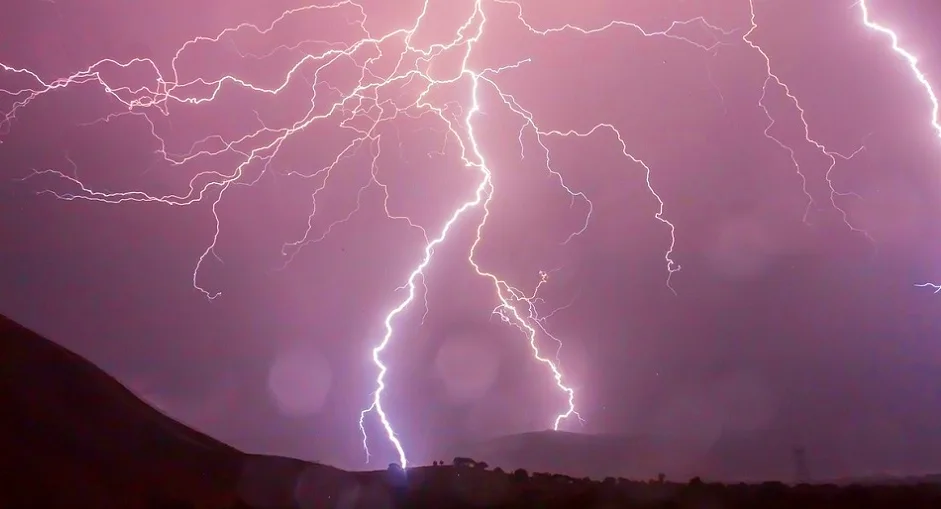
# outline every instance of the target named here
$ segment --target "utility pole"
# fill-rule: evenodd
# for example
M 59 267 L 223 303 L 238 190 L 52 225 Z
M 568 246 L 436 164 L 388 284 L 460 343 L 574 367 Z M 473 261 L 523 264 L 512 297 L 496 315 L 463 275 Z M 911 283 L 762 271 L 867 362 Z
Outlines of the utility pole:
M 792 449 L 795 468 L 795 481 L 798 483 L 808 483 L 812 481 L 806 459 L 805 448 L 797 446 Z

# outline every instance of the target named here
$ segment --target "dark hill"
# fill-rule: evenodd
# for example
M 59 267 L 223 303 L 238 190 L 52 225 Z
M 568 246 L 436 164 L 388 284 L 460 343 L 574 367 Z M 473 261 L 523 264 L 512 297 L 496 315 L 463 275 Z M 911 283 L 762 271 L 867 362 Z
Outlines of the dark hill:
M 83 358 L 0 315 L 0 503 L 0 508 L 53 507 L 109 509 L 143 507 L 158 501 L 187 501 L 199 507 L 229 507 L 239 498 L 249 498 L 261 503 L 284 503 L 297 495 L 297 480 L 304 474 L 307 484 L 322 487 L 322 482 L 350 475 L 331 468 L 290 459 L 247 455 L 189 428 L 149 406 L 113 378 Z
M 225 486 L 232 485 L 234 449 L 186 427 L 150 407 L 117 381 L 86 360 L 8 319 L 0 316 L 0 452 L 0 469 L 5 476 L 0 497 L 20 506 L 24 504 L 78 507 L 112 507 L 128 501 L 168 498 L 182 494 L 206 501 L 225 495 Z
M 294 459 L 248 455 L 192 430 L 147 405 L 125 387 L 87 361 L 7 319 L 0 317 L 0 509 L 250 509 L 466 509 L 552 507 L 563 509 L 618 508 L 736 507 L 941 508 L 941 486 L 924 484 L 913 486 L 799 486 L 791 489 L 779 483 L 722 485 L 701 483 L 633 482 L 626 479 L 584 480 L 562 475 L 492 470 L 479 463 L 458 462 L 460 466 L 439 466 L 352 473 Z M 618 449 L 644 453 L 645 442 L 622 444 L 623 437 L 594 437 L 585 435 L 533 433 L 494 441 L 489 446 L 518 458 L 534 450 L 541 451 L 540 461 L 586 466 L 593 453 L 615 458 L 613 466 L 623 462 Z M 638 458 L 657 459 L 656 450 Z

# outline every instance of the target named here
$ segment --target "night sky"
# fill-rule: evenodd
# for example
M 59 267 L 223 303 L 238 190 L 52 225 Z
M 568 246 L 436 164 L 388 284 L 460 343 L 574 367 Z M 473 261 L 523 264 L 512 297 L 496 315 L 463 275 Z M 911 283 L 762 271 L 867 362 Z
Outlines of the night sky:
M 748 0 L 483 1 L 486 27 L 467 62 L 469 70 L 492 69 L 532 60 L 488 77 L 530 114 L 542 131 L 584 132 L 604 123 L 617 128 L 629 151 L 650 166 L 649 182 L 664 202 L 663 218 L 676 226 L 672 258 L 682 269 L 669 280 L 666 256 L 671 228 L 657 219 L 658 199 L 647 188 L 644 168 L 623 155 L 613 130 L 602 127 L 589 137 L 538 136 L 481 80 L 474 136 L 493 176 L 493 200 L 475 257 L 482 270 L 494 273 L 529 295 L 547 273 L 535 304 L 546 330 L 565 343 L 558 352 L 565 383 L 574 389 L 583 423 L 570 417 L 560 429 L 585 433 L 686 434 L 772 429 L 798 443 L 846 442 L 885 453 L 935 438 L 941 425 L 941 296 L 915 284 L 941 280 L 941 143 L 931 125 L 931 100 L 889 40 L 864 26 L 853 0 L 754 1 L 757 27 L 748 38 L 771 56 L 772 68 L 804 107 L 811 138 L 840 154 L 827 182 L 829 158 L 805 137 L 799 111 L 771 81 L 763 98 L 765 59 L 741 39 L 751 26 Z M 0 20 L 0 312 L 94 361 L 143 397 L 188 424 L 250 452 L 277 453 L 365 469 L 358 413 L 370 404 L 377 371 L 369 352 L 383 336 L 385 315 L 408 295 L 399 289 L 422 258 L 425 238 L 435 238 L 457 206 L 472 198 L 481 173 L 460 161 L 470 135 L 462 122 L 473 105 L 470 77 L 432 88 L 426 99 L 456 126 L 415 107 L 392 120 L 394 109 L 419 99 L 421 75 L 367 92 L 245 166 L 240 179 L 224 190 L 210 185 L 200 200 L 185 206 L 131 200 L 117 205 L 87 198 L 199 195 L 200 189 L 231 175 L 253 149 L 276 140 L 270 133 L 231 143 L 264 127 L 287 128 L 313 114 L 323 116 L 362 76 L 361 66 L 369 59 L 373 82 L 392 75 L 404 36 L 361 49 L 317 71 L 323 61 L 301 65 L 277 96 L 226 81 L 212 100 L 193 105 L 171 101 L 129 111 L 92 76 L 34 97 L 11 117 L 5 115 L 44 86 L 106 59 L 148 58 L 171 81 L 171 61 L 180 46 L 247 21 L 264 28 L 298 0 L 21 1 Z M 566 411 L 549 369 L 533 360 L 526 337 L 492 313 L 499 303 L 490 280 L 478 276 L 466 258 L 482 216 L 479 207 L 461 218 L 438 247 L 412 305 L 394 321 L 395 335 L 382 355 L 389 368 L 384 405 L 413 463 L 433 460 L 448 443 L 549 428 L 557 413 Z M 299 11 L 263 34 L 248 28 L 189 46 L 179 55 L 174 96 L 210 98 L 211 83 L 231 74 L 258 87 L 276 88 L 303 55 L 343 51 L 365 35 L 361 23 L 376 37 L 415 24 L 421 0 L 340 2 L 343 6 Z M 929 78 L 941 74 L 941 4 L 932 0 L 872 0 L 873 18 L 899 32 Z M 433 0 L 410 44 L 423 50 L 449 42 L 475 9 L 473 0 Z M 95 70 L 124 99 L 160 96 L 154 66 L 101 64 Z M 435 80 L 458 77 L 465 47 L 442 52 L 429 65 L 404 57 L 399 70 L 422 69 Z M 621 24 L 590 34 L 568 29 L 544 35 L 528 32 L 572 25 L 600 28 L 612 20 L 628 20 L 650 33 L 701 15 L 728 35 L 691 23 L 658 37 Z M 374 413 L 366 419 L 374 468 L 396 459 Z M 325 172 L 357 134 L 380 118 L 378 138 L 341 158 L 325 181 Z M 791 149 L 806 180 L 806 194 L 789 152 L 763 133 L 770 122 L 759 101 L 776 121 L 768 132 Z M 542 332 L 536 337 L 544 356 L 556 360 L 556 343 Z M 165 158 L 201 151 L 212 152 L 173 166 Z M 325 238 L 297 249 L 284 243 Z M 565 242 L 582 228 L 592 203 L 587 230 Z

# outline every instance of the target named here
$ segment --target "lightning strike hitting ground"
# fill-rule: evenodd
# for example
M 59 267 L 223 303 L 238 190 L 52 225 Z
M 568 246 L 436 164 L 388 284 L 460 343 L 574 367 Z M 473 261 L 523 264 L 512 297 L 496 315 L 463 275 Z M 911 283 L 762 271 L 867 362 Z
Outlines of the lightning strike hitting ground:
M 175 168 L 219 155 L 239 156 L 230 173 L 206 170 L 194 174 L 185 193 L 160 195 L 139 191 L 107 192 L 88 187 L 78 176 L 53 169 L 33 171 L 26 179 L 45 175 L 58 178 L 73 191 L 41 191 L 65 200 L 86 200 L 114 204 L 130 202 L 157 202 L 175 207 L 209 202 L 215 227 L 212 239 L 197 260 L 192 277 L 193 286 L 211 300 L 221 294 L 200 284 L 200 270 L 211 257 L 221 260 L 216 252 L 221 226 L 218 205 L 234 185 L 252 185 L 268 172 L 285 141 L 317 122 L 330 122 L 353 135 L 351 141 L 335 153 L 330 164 L 311 173 L 292 171 L 287 174 L 317 180 L 305 234 L 282 247 L 286 266 L 303 247 L 320 241 L 358 212 L 363 194 L 370 186 L 382 190 L 386 215 L 420 233 L 425 242 L 420 260 L 407 274 L 403 296 L 384 318 L 384 334 L 372 350 L 372 359 L 378 369 L 376 388 L 359 421 L 367 462 L 370 457 L 366 433 L 366 417 L 375 412 L 403 467 L 408 465 L 407 453 L 382 403 L 388 369 L 382 354 L 396 335 L 395 322 L 424 292 L 425 272 L 457 223 L 477 218 L 475 236 L 466 259 L 476 274 L 492 283 L 497 306 L 492 313 L 524 333 L 535 360 L 545 365 L 568 403 L 551 422 L 556 430 L 567 417 L 577 417 L 574 390 L 564 383 L 558 348 L 554 360 L 543 355 L 538 343 L 542 337 L 562 343 L 546 329 L 545 320 L 560 308 L 543 315 L 537 309 L 543 302 L 537 293 L 549 280 L 550 272 L 541 271 L 537 286 L 527 293 L 481 265 L 475 256 L 492 218 L 491 205 L 495 195 L 493 176 L 497 163 L 490 163 L 476 135 L 476 124 L 485 120 L 481 113 L 483 90 L 495 93 L 506 109 L 520 118 L 520 155 L 525 158 L 524 133 L 534 135 L 546 169 L 573 200 L 581 200 L 589 207 L 581 227 L 563 241 L 571 242 L 589 227 L 593 206 L 587 195 L 570 187 L 551 164 L 548 138 L 581 138 L 605 131 L 616 138 L 626 162 L 643 169 L 647 189 L 658 205 L 653 217 L 667 228 L 670 238 L 664 254 L 667 287 L 672 291 L 671 278 L 681 268 L 672 258 L 676 242 L 675 227 L 664 215 L 666 205 L 652 184 L 652 169 L 629 149 L 629 145 L 615 125 L 602 123 L 584 131 L 543 129 L 522 100 L 500 89 L 499 74 L 524 68 L 530 59 L 490 68 L 473 69 L 469 63 L 476 45 L 485 34 L 489 16 L 510 16 L 532 34 L 541 37 L 588 37 L 602 32 L 625 29 L 646 37 L 658 37 L 687 44 L 694 50 L 710 53 L 730 44 L 745 44 L 761 56 L 766 77 L 758 104 L 769 120 L 764 135 L 789 155 L 807 198 L 805 222 L 814 202 L 793 149 L 769 133 L 776 119 L 764 101 L 772 85 L 783 91 L 799 113 L 805 140 L 831 161 L 826 174 L 832 206 L 842 213 L 846 226 L 860 233 L 837 203 L 837 197 L 853 194 L 837 191 L 830 177 L 838 161 L 854 157 L 862 148 L 844 156 L 812 138 L 803 107 L 790 89 L 772 70 L 772 59 L 751 37 L 757 28 L 754 0 L 747 0 L 751 24 L 737 40 L 733 36 L 743 31 L 720 28 L 701 17 L 673 22 L 660 30 L 648 30 L 631 22 L 616 20 L 597 27 L 562 26 L 539 28 L 528 22 L 521 4 L 514 0 L 474 0 L 472 12 L 449 40 L 420 48 L 412 40 L 419 29 L 429 23 L 430 0 L 425 1 L 413 24 L 378 36 L 368 32 L 366 10 L 354 0 L 340 0 L 330 4 L 310 5 L 286 11 L 265 27 L 246 22 L 209 37 L 198 37 L 184 43 L 175 53 L 167 74 L 153 60 L 141 57 L 122 62 L 105 58 L 72 75 L 47 81 L 29 69 L 13 67 L 0 62 L 0 76 L 28 86 L 0 87 L 0 98 L 10 99 L 9 108 L 0 112 L 0 135 L 10 130 L 20 110 L 53 91 L 85 84 L 96 85 L 125 108 L 98 121 L 107 122 L 129 115 L 148 123 L 165 164 Z M 479 174 L 478 184 L 434 236 L 407 217 L 390 212 L 390 192 L 377 173 L 384 137 L 381 127 L 405 116 L 414 119 L 427 116 L 435 120 L 446 130 L 442 153 L 450 140 L 456 143 L 463 165 Z M 183 80 L 177 64 L 185 52 L 199 45 L 230 43 L 237 33 L 251 32 L 264 37 L 294 15 L 343 10 L 350 22 L 350 30 L 360 34 L 353 43 L 312 41 L 330 48 L 320 53 L 306 53 L 288 70 L 276 87 L 261 87 L 238 75 Z M 259 128 L 235 138 L 213 135 L 194 141 L 185 154 L 172 154 L 154 119 L 157 115 L 170 116 L 170 107 L 197 106 L 212 102 L 225 87 L 239 88 L 265 96 L 277 96 L 297 80 L 307 80 L 312 94 L 309 108 L 292 124 L 269 127 L 259 118 Z M 327 188 L 339 164 L 365 148 L 372 154 L 371 178 L 356 194 L 356 206 L 318 235 L 313 232 L 319 193 Z M 938 101 L 912 55 L 900 47 L 893 32 L 871 21 L 865 1 L 859 2 L 865 25 L 892 38 L 893 49 L 906 59 L 933 101 L 932 124 L 940 136 Z M 320 78 L 323 71 L 354 62 L 359 78 L 351 91 L 344 92 Z M 430 95 L 440 87 L 462 84 L 471 88 L 462 103 L 437 104 Z M 430 69 L 444 54 L 458 50 L 462 55 L 462 65 L 449 77 L 437 77 Z M 150 78 L 146 86 L 120 85 L 107 76 L 117 70 L 132 70 Z M 676 29 L 697 23 L 715 38 L 713 44 L 702 44 L 677 34 Z M 416 98 L 404 104 L 380 96 L 383 92 L 417 84 L 422 87 Z M 389 46 L 399 45 L 392 71 L 381 73 L 377 62 L 389 56 Z M 279 50 L 299 50 L 301 44 L 279 47 L 265 55 L 239 54 L 245 58 L 265 59 Z M 248 169 L 257 165 L 262 169 L 253 177 Z

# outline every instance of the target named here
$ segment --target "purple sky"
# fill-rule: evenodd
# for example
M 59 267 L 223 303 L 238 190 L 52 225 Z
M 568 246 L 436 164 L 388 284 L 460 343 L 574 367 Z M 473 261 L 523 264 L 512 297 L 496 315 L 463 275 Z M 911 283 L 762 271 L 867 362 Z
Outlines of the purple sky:
M 593 204 L 587 230 L 565 243 L 583 224 L 590 207 L 582 197 L 572 198 L 550 172 L 535 132 L 523 123 L 482 80 L 473 134 L 493 175 L 494 197 L 475 261 L 528 294 L 548 270 L 537 307 L 546 329 L 565 343 L 558 358 L 585 424 L 569 418 L 561 427 L 569 431 L 686 434 L 713 430 L 773 429 L 803 443 L 843 440 L 889 451 L 926 439 L 941 423 L 941 356 L 938 296 L 914 284 L 941 279 L 941 143 L 932 129 L 929 97 L 887 39 L 863 27 L 860 8 L 850 0 L 755 1 L 757 29 L 748 38 L 770 56 L 774 71 L 801 101 L 812 138 L 841 154 L 865 149 L 829 173 L 836 196 L 832 206 L 827 156 L 805 138 L 798 109 L 772 81 L 762 102 L 776 121 L 768 133 L 792 149 L 806 181 L 806 194 L 787 150 L 763 134 L 770 121 L 759 104 L 766 77 L 763 55 L 742 40 L 750 25 L 748 1 L 520 2 L 523 19 L 536 31 L 569 25 L 597 29 L 618 18 L 655 32 L 697 15 L 732 33 L 723 36 L 695 22 L 670 33 L 712 49 L 618 25 L 589 35 L 570 29 L 539 36 L 527 30 L 514 3 L 483 0 L 486 26 L 466 65 L 473 71 L 531 61 L 488 78 L 525 108 L 542 131 L 589 131 L 600 123 L 615 126 L 633 155 L 644 160 L 677 239 L 671 257 L 683 268 L 666 285 L 670 228 L 655 218 L 659 203 L 646 187 L 644 168 L 624 156 L 612 130 L 603 128 L 588 138 L 543 136 L 555 172 Z M 374 130 L 380 139 L 337 163 L 317 198 L 309 240 L 360 208 L 320 242 L 304 246 L 284 269 L 283 244 L 303 239 L 322 174 L 305 178 L 332 163 L 355 135 L 340 124 L 368 130 L 376 118 L 417 100 L 422 78 L 371 89 L 354 117 L 355 104 L 288 137 L 271 160 L 254 160 L 227 190 L 218 204 L 219 237 L 194 278 L 198 287 L 221 296 L 211 301 L 194 286 L 193 269 L 214 238 L 217 185 L 191 206 L 58 200 L 43 189 L 84 198 L 136 191 L 153 196 L 186 195 L 192 178 L 199 189 L 232 173 L 253 149 L 275 141 L 269 133 L 226 150 L 218 137 L 194 148 L 219 152 L 171 166 L 158 149 L 180 156 L 210 134 L 234 141 L 263 127 L 281 129 L 307 119 L 315 87 L 315 116 L 352 91 L 368 58 L 372 82 L 392 75 L 405 40 L 393 37 L 315 71 L 323 62 L 302 65 L 277 96 L 253 91 L 229 81 L 210 102 L 143 108 L 108 122 L 88 123 L 127 110 L 92 77 L 34 98 L 1 127 L 0 240 L 0 311 L 84 355 L 181 420 L 248 451 L 287 454 L 359 469 L 364 461 L 357 421 L 377 376 L 369 351 L 382 337 L 384 315 L 407 296 L 401 287 L 423 255 L 424 238 L 403 216 L 435 238 L 455 208 L 472 197 L 481 173 L 461 163 L 459 142 L 471 144 L 462 119 L 471 109 L 471 78 L 432 88 L 426 99 L 455 124 L 455 137 L 441 118 L 414 108 Z M 567 405 L 545 365 L 534 362 L 524 335 L 491 314 L 498 304 L 491 281 L 476 274 L 466 258 L 482 216 L 479 208 L 460 219 L 435 254 L 413 305 L 398 317 L 389 347 L 386 407 L 412 461 L 427 462 L 454 441 L 546 428 Z M 265 27 L 296 0 L 244 6 L 220 0 L 146 2 L 60 0 L 23 2 L 0 22 L 0 64 L 31 71 L 48 84 L 105 59 L 150 58 L 168 81 L 175 52 L 188 40 L 248 21 Z M 258 87 L 276 88 L 303 55 L 342 50 L 363 37 L 362 16 L 374 37 L 413 25 L 422 1 L 369 1 L 291 15 L 264 36 L 248 28 L 187 47 L 176 62 L 179 83 L 236 76 Z M 930 0 L 872 0 L 872 16 L 898 31 L 930 79 L 941 72 L 941 48 L 931 34 L 941 21 L 941 6 Z M 474 1 L 433 0 L 411 46 L 447 45 L 473 10 Z M 139 62 L 126 68 L 104 63 L 95 69 L 126 101 L 138 87 L 157 88 L 154 68 Z M 413 51 L 399 70 L 420 69 L 435 79 L 455 78 L 462 65 L 460 47 L 418 65 Z M 376 466 L 396 457 L 373 414 L 366 421 Z M 28 73 L 0 72 L 0 88 L 13 92 L 43 87 Z M 198 84 L 173 90 L 177 97 L 209 97 L 211 86 Z M 536 344 L 554 361 L 556 344 L 540 332 Z M 8 113 L 21 95 L 0 95 L 0 112 Z M 29 178 L 33 169 L 61 171 Z

